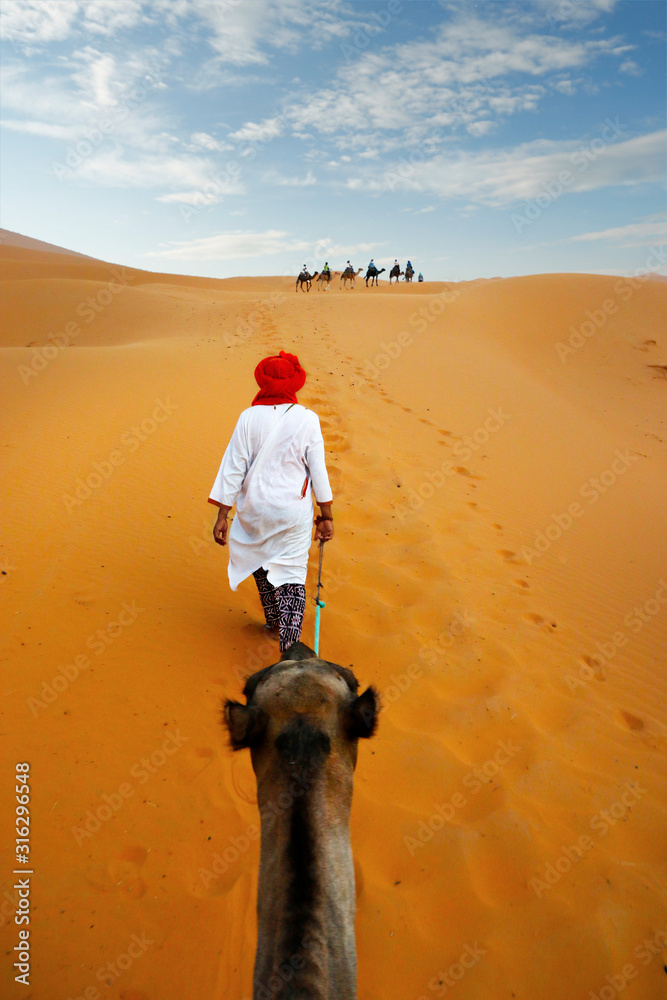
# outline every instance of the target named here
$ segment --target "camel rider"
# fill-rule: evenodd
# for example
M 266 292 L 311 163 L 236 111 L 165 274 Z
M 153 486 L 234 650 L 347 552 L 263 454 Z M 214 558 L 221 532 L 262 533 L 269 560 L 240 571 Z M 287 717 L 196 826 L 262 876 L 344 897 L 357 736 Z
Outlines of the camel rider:
M 423 274 L 420 272 L 418 276 L 418 282 L 422 282 L 424 281 Z
M 413 267 L 410 260 L 408 260 L 406 266 L 406 271 L 414 271 Z
M 368 266 L 368 270 L 377 270 L 377 268 L 374 262 L 374 259 L 371 259 Z
M 322 274 L 325 275 L 329 276 L 331 272 L 330 273 L 330 268 L 327 261 L 325 264 L 322 271 Z

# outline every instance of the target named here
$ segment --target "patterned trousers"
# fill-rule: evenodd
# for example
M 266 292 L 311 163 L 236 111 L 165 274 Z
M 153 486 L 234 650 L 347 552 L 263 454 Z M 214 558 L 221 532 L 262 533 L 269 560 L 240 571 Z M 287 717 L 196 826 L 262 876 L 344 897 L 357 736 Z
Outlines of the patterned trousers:
M 253 573 L 258 589 L 268 627 L 279 631 L 279 647 L 282 652 L 300 639 L 305 609 L 305 586 L 301 584 L 284 584 L 276 588 L 268 580 L 267 571 L 262 568 Z

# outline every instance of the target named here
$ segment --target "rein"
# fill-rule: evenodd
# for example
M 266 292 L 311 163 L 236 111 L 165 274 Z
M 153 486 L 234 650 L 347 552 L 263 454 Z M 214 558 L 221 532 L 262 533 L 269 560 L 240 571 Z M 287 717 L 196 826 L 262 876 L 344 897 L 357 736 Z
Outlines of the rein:
M 320 619 L 321 609 L 325 607 L 325 602 L 321 601 L 320 596 L 320 592 L 323 587 L 321 578 L 322 572 L 324 545 L 324 541 L 320 539 L 319 548 L 319 566 L 317 590 L 316 605 L 315 630 L 314 643 L 314 650 L 317 657 L 319 654 Z

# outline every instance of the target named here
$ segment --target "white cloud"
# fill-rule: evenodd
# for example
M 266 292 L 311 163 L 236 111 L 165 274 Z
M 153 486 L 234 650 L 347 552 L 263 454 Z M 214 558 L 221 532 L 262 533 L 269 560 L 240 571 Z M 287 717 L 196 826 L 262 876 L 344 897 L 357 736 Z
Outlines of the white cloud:
M 222 199 L 214 194 L 201 191 L 189 191 L 185 192 L 178 192 L 155 197 L 157 201 L 165 203 L 185 204 L 193 206 L 205 206 L 219 203 Z
M 143 4 L 137 0 L 87 0 L 82 4 L 83 24 L 83 31 L 109 35 L 113 34 L 117 31 L 133 27 L 141 21 Z
M 479 120 L 481 121 L 469 123 L 466 128 L 467 132 L 476 137 L 485 135 L 496 129 L 498 123 L 488 120 Z
M 142 0 L 2 0 L 0 7 L 0 38 L 10 40 L 18 47 L 33 53 L 34 47 L 64 40 L 73 34 L 84 36 L 92 34 L 111 36 L 117 32 L 135 27 L 144 17 Z
M 269 60 L 266 50 L 277 49 L 295 53 L 305 45 L 317 49 L 334 39 L 346 37 L 362 19 L 353 7 L 338 0 L 331 0 L 315 9 L 304 6 L 302 0 L 253 0 L 247 3 L 236 0 L 197 0 L 190 9 L 206 26 L 209 43 L 227 64 L 242 66 L 267 64 Z
M 431 37 L 362 52 L 351 62 L 342 66 L 326 87 L 288 102 L 278 120 L 268 118 L 258 124 L 250 121 L 229 138 L 250 140 L 256 131 L 273 127 L 296 136 L 317 134 L 330 139 L 347 150 L 389 149 L 420 141 L 439 127 L 449 136 L 460 127 L 477 136 L 489 133 L 499 119 L 527 111 L 536 111 L 550 90 L 574 94 L 574 84 L 565 73 L 586 68 L 602 57 L 618 58 L 631 49 L 616 38 L 583 37 L 575 39 L 549 33 L 544 21 L 541 32 L 512 19 L 505 5 L 486 5 L 484 21 L 466 6 L 458 16 L 434 29 Z
M 581 192 L 619 185 L 629 186 L 644 183 L 663 183 L 665 175 L 665 132 L 658 132 L 615 143 L 599 141 L 600 145 L 570 141 L 556 142 L 541 140 L 523 144 L 513 150 L 439 155 L 423 162 L 404 162 L 396 164 L 383 174 L 376 173 L 349 179 L 346 186 L 354 190 L 409 190 L 434 194 L 444 198 L 462 198 L 495 207 L 504 207 L 524 200 L 529 201 L 560 185 L 564 192 Z M 560 183 L 559 175 L 566 171 L 570 178 L 567 184 Z
M 311 243 L 288 238 L 287 231 L 270 230 L 263 232 L 251 232 L 235 231 L 220 233 L 215 236 L 188 241 L 160 244 L 167 248 L 145 254 L 148 257 L 183 260 L 232 260 L 238 258 L 269 256 L 284 252 L 309 251 L 312 247 Z
M 633 60 L 627 58 L 619 67 L 619 71 L 634 76 L 643 76 L 643 71 L 639 65 Z
M 68 37 L 79 10 L 79 0 L 61 0 L 57 3 L 43 0 L 4 0 L 0 6 L 0 37 L 21 45 L 61 41 Z
M 213 164 L 200 154 L 210 152 L 210 145 L 189 146 L 169 129 L 170 118 L 158 108 L 157 97 L 160 92 L 159 67 L 152 61 L 150 49 L 142 55 L 128 51 L 121 59 L 87 45 L 70 56 L 65 72 L 47 71 L 40 76 L 33 75 L 30 67 L 13 64 L 2 68 L 3 105 L 15 115 L 5 117 L 4 128 L 62 141 L 63 146 L 51 150 L 52 164 L 66 164 L 70 143 L 88 150 L 73 173 L 60 172 L 58 176 L 77 177 L 112 186 L 150 186 L 147 177 L 160 189 L 173 184 L 176 188 L 202 186 L 213 172 Z M 188 151 L 194 154 L 189 178 L 185 167 Z M 161 162 L 168 164 L 164 177 L 154 165 Z
M 554 88 L 560 93 L 570 96 L 574 96 L 576 93 L 576 87 L 574 82 L 568 78 L 559 80 L 554 84 Z
M 217 140 L 212 136 L 204 131 L 191 134 L 190 139 L 192 148 L 206 149 L 212 151 L 226 151 L 234 148 L 231 144 Z
M 585 233 L 571 238 L 571 242 L 584 242 L 604 240 L 616 242 L 621 241 L 620 246 L 625 248 L 649 246 L 658 241 L 667 241 L 667 219 L 663 216 L 653 216 L 648 219 L 638 223 L 607 229 L 602 231 Z
M 77 138 L 80 130 L 75 127 L 52 124 L 36 121 L 25 121 L 7 119 L 0 121 L 0 127 L 6 128 L 15 131 L 65 141 L 72 141 Z
M 212 237 L 197 239 L 192 241 L 172 242 L 160 245 L 166 248 L 145 254 L 147 257 L 187 261 L 198 260 L 233 260 L 239 258 L 270 256 L 288 252 L 301 255 L 303 259 L 310 256 L 326 258 L 351 257 L 356 254 L 369 252 L 379 244 L 369 243 L 359 243 L 352 245 L 343 245 L 331 242 L 328 238 L 311 241 L 297 240 L 284 231 L 270 230 L 262 232 L 242 231 L 238 230 L 218 234 Z
M 298 187 L 315 185 L 317 181 L 315 175 L 309 170 L 305 177 L 293 176 L 286 176 L 280 175 L 274 171 L 270 171 L 265 174 L 265 183 L 280 186 Z
M 251 144 L 261 144 L 266 143 L 278 137 L 283 133 L 284 123 L 283 119 L 279 116 L 274 116 L 259 123 L 247 122 L 241 129 L 229 133 L 229 138 L 238 142 L 243 142 Z
M 559 30 L 578 29 L 588 25 L 601 15 L 611 13 L 617 4 L 619 0 L 558 0 L 558 2 L 545 2 L 545 0 L 532 0 L 535 6 L 539 16 L 546 21 L 551 27 Z
M 185 191 L 188 198 L 194 198 L 198 191 L 203 198 L 212 195 L 217 198 L 243 193 L 244 189 L 238 177 L 227 177 L 216 170 L 216 164 L 206 158 L 191 156 L 174 156 L 145 153 L 128 155 L 119 147 L 111 150 L 101 149 L 87 158 L 76 168 L 75 176 L 83 180 L 111 187 L 157 189 L 174 188 L 178 191 Z
M 113 55 L 101 52 L 91 46 L 86 46 L 81 50 L 74 52 L 72 58 L 82 67 L 73 73 L 71 78 L 81 94 L 92 96 L 94 106 L 103 110 L 107 106 L 112 105 L 116 102 L 122 83 L 118 77 L 116 60 Z

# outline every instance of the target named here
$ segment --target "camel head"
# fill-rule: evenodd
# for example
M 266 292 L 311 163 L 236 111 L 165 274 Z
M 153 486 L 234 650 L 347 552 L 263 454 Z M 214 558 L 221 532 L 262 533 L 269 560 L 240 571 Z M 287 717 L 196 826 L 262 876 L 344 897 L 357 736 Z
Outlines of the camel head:
M 358 739 L 371 737 L 376 729 L 379 704 L 377 692 L 372 686 L 358 696 L 358 681 L 351 670 L 318 658 L 313 651 L 301 643 L 296 643 L 282 655 L 281 660 L 249 677 L 244 688 L 246 704 L 228 700 L 224 709 L 224 718 L 233 750 L 250 749 L 253 768 L 257 777 L 260 803 L 263 786 L 273 788 L 287 779 L 311 782 L 325 776 L 328 787 L 351 788 L 352 773 L 356 764 Z

